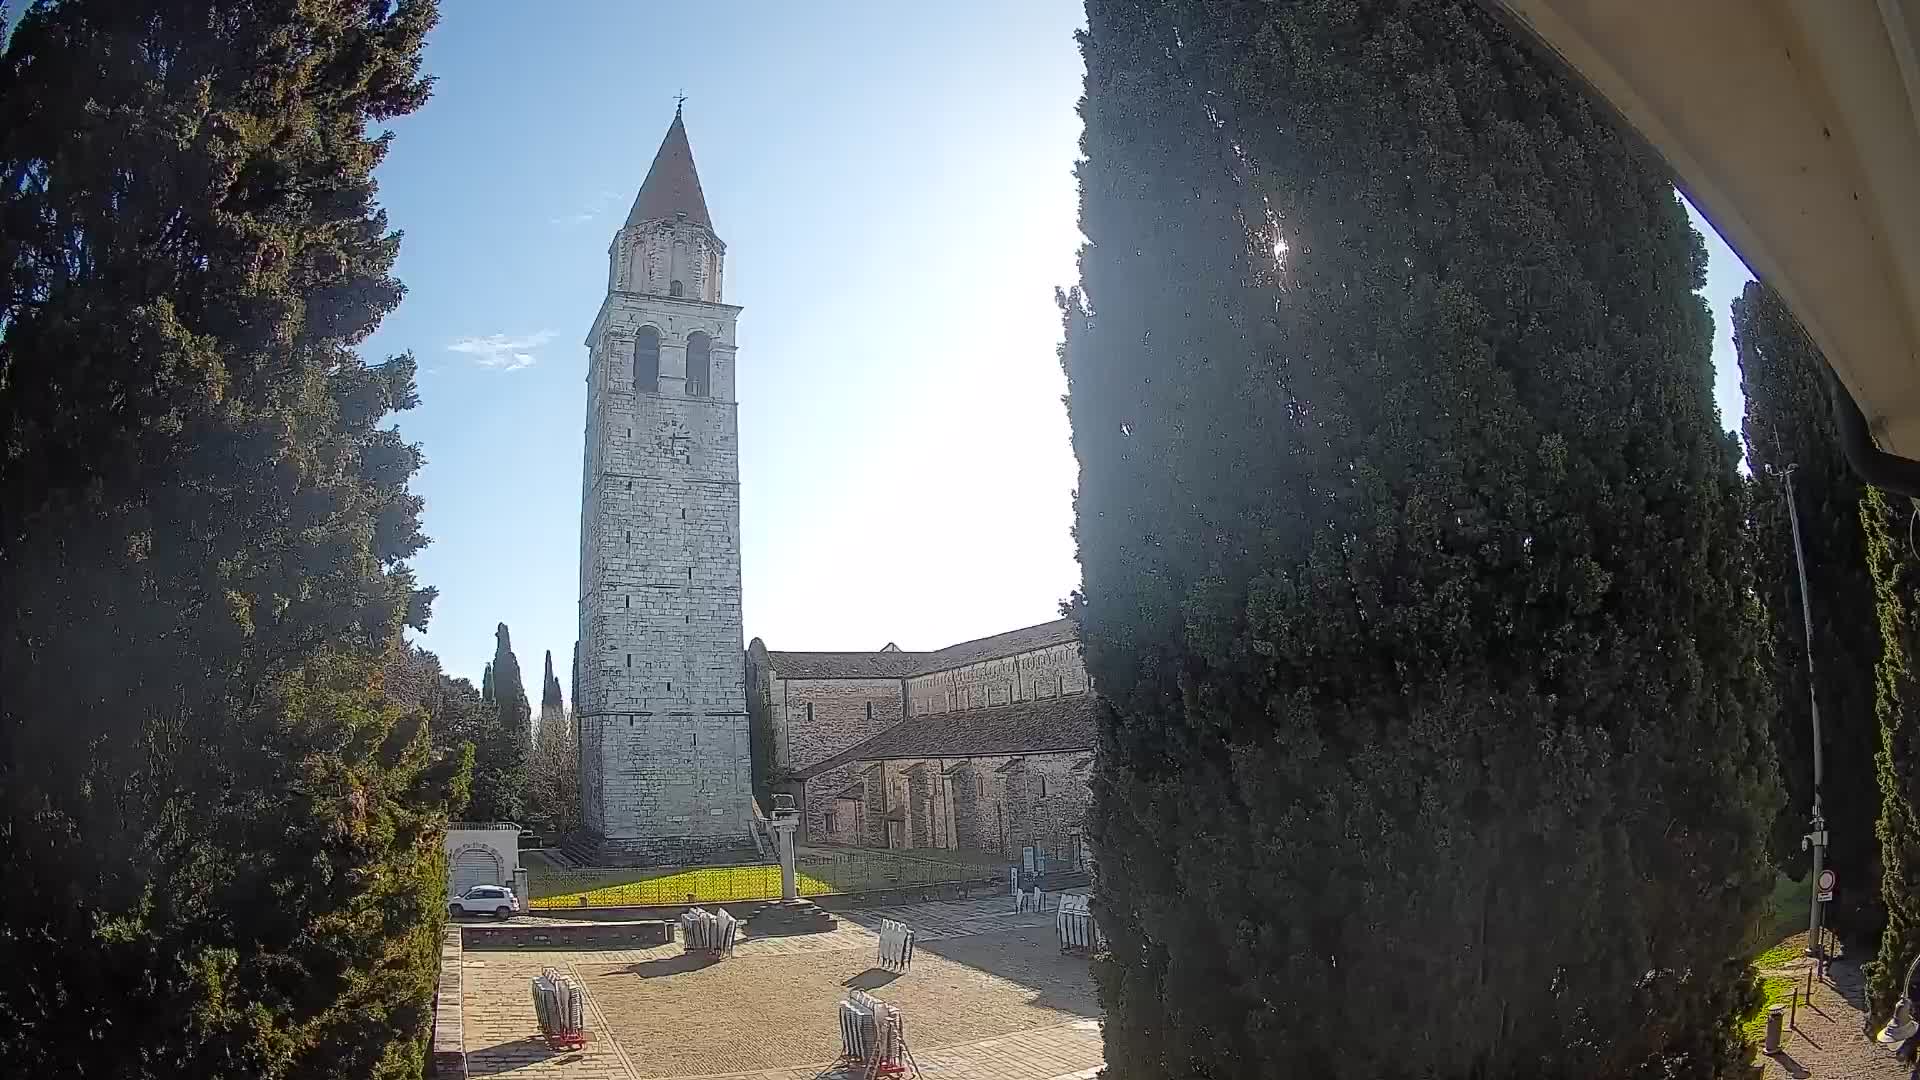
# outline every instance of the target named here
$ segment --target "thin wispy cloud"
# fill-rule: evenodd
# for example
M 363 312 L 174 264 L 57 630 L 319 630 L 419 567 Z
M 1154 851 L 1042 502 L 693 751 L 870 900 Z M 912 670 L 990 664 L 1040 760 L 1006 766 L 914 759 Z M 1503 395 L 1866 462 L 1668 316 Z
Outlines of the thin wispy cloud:
M 501 334 L 458 339 L 447 346 L 448 350 L 470 356 L 477 365 L 484 369 L 508 372 L 516 371 L 533 365 L 538 361 L 537 350 L 555 337 L 553 330 L 542 330 L 535 333 L 518 337 Z
M 616 206 L 619 199 L 618 193 L 608 190 L 601 190 L 572 213 L 550 217 L 548 222 L 554 226 L 567 227 L 582 225 L 589 223 Z

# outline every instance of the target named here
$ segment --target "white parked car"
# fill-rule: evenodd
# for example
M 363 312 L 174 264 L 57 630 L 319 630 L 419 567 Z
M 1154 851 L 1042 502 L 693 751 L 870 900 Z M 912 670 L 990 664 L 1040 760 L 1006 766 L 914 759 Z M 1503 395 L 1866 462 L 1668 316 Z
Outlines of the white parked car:
M 490 885 L 477 885 L 469 888 L 464 894 L 451 899 L 448 905 L 449 914 L 454 916 L 490 914 L 502 919 L 509 918 L 517 907 L 514 894 L 509 887 Z

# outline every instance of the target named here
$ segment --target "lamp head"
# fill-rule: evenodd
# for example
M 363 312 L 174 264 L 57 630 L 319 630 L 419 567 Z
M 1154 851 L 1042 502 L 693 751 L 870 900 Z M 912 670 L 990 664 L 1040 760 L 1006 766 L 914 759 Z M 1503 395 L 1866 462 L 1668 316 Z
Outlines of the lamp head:
M 1902 997 L 1897 1004 L 1893 1015 L 1888 1022 L 1877 1034 L 1876 1041 L 1896 1053 L 1900 1047 L 1920 1031 L 1920 1022 L 1914 1019 L 1912 1013 L 1912 1004 L 1909 999 Z

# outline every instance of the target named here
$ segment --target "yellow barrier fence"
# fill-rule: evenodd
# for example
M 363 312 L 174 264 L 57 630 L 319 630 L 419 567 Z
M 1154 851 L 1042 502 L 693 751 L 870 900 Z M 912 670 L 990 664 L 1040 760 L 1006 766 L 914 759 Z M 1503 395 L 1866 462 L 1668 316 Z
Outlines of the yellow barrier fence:
M 558 866 L 537 855 L 526 859 L 529 873 L 529 905 L 533 910 L 571 907 L 650 906 L 746 901 L 778 898 L 781 894 L 779 865 L 761 864 L 683 868 L 579 868 Z M 891 855 L 883 852 L 822 852 L 809 850 L 796 859 L 797 892 L 806 897 L 973 880 L 992 880 L 999 876 L 992 868 Z

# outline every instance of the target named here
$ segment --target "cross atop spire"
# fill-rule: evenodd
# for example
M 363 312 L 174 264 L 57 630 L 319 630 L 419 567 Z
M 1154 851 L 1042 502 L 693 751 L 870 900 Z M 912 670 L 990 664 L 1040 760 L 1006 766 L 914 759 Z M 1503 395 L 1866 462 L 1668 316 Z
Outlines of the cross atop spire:
M 647 221 L 673 218 L 682 213 L 691 221 L 711 229 L 712 225 L 694 163 L 681 112 L 685 96 L 679 95 L 675 116 L 658 150 L 625 223 L 628 228 Z

